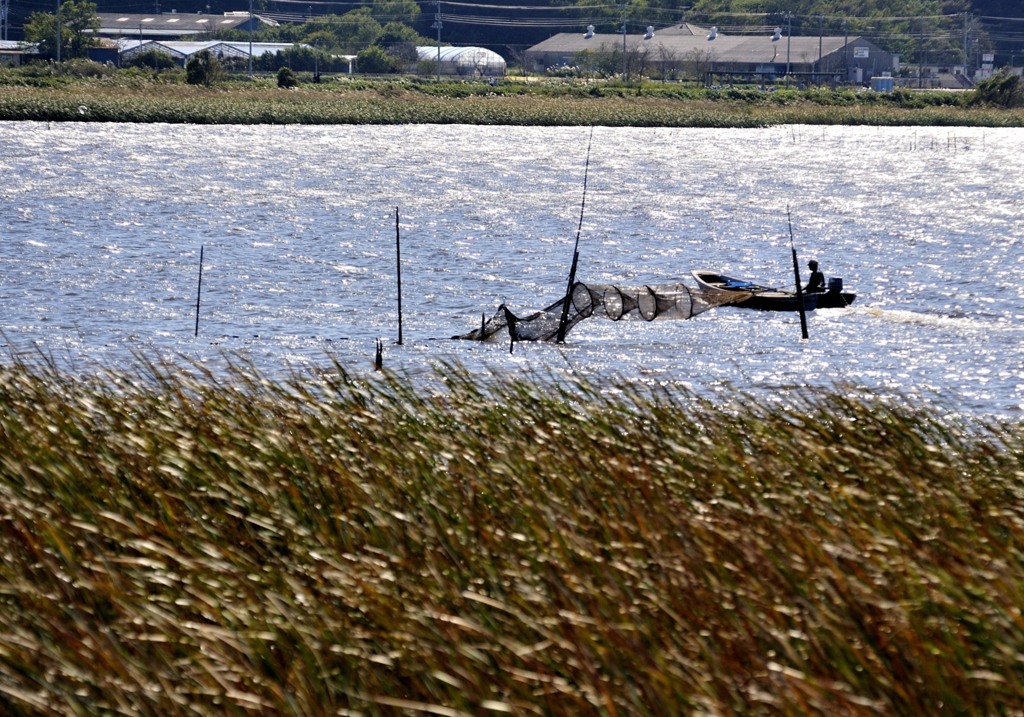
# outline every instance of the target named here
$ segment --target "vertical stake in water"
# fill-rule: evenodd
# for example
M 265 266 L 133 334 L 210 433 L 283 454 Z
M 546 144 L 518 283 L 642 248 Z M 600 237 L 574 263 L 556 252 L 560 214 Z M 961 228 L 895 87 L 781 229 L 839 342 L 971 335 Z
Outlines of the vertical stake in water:
M 403 342 L 402 323 L 402 293 L 401 270 L 400 238 L 399 221 L 399 208 L 396 206 L 396 260 L 397 288 L 398 294 L 397 299 L 398 321 L 398 335 L 397 344 L 401 346 Z
M 503 302 L 500 307 L 504 314 L 506 322 L 506 326 L 510 337 L 510 344 L 509 351 L 511 355 L 514 351 L 514 347 L 515 343 L 518 339 L 517 326 L 517 319 Z
M 584 213 L 590 155 L 594 128 L 591 126 L 586 159 L 581 207 L 579 223 L 575 242 L 574 251 L 569 274 L 567 290 L 564 299 L 556 339 L 557 343 L 564 343 L 568 320 L 569 305 L 572 298 L 579 253 L 579 243 Z
M 194 337 L 198 336 L 200 310 L 201 291 L 202 283 L 203 260 L 204 246 L 201 245 L 200 259 L 196 306 L 195 330 Z
M 789 232 L 790 236 L 792 257 L 796 286 L 796 292 L 797 304 L 800 318 L 802 339 L 808 339 L 808 332 L 805 308 L 797 255 L 793 238 L 793 234 L 791 217 L 789 205 L 787 205 L 787 217 L 789 224 Z

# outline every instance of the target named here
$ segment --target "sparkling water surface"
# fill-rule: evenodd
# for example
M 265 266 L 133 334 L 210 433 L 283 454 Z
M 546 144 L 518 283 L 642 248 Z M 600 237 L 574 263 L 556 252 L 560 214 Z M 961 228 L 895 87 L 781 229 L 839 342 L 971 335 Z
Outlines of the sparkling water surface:
M 339 362 L 354 372 L 371 371 L 377 338 L 384 340 L 387 368 L 425 376 L 440 362 L 457 362 L 476 374 L 565 373 L 711 391 L 731 387 L 771 401 L 818 386 L 838 386 L 924 401 L 971 414 L 1016 417 L 1024 407 L 1024 129 L 785 127 L 737 130 L 604 128 L 537 128 L 454 126 L 227 126 L 0 123 L 0 346 L 4 362 L 21 353 L 42 354 L 69 368 L 133 366 L 138 357 L 219 367 L 228 355 L 239 355 L 270 374 Z M 578 232 L 581 281 L 632 285 L 692 282 L 691 269 L 706 268 L 772 285 L 793 286 L 790 230 L 802 267 L 812 257 L 859 296 L 852 307 L 811 312 L 808 341 L 801 340 L 799 316 L 719 307 L 687 321 L 583 321 L 563 346 L 464 342 L 448 338 L 474 328 L 504 300 L 520 315 L 550 303 L 563 293 Z M 398 345 L 395 210 L 401 239 L 403 343 Z M 198 337 L 194 333 L 201 248 L 203 273 Z

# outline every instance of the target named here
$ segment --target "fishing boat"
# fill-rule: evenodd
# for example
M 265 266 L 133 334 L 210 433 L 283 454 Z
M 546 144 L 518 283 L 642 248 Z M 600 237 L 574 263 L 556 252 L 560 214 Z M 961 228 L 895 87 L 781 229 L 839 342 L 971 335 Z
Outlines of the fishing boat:
M 769 311 L 799 311 L 799 298 L 795 292 L 759 284 L 708 270 L 695 270 L 690 273 L 700 288 L 710 292 L 725 292 L 750 293 L 749 298 L 733 303 L 734 306 Z M 856 294 L 842 291 L 842 279 L 831 279 L 827 291 L 821 292 L 802 293 L 804 311 L 811 311 L 817 308 L 834 308 L 847 306 L 855 300 Z

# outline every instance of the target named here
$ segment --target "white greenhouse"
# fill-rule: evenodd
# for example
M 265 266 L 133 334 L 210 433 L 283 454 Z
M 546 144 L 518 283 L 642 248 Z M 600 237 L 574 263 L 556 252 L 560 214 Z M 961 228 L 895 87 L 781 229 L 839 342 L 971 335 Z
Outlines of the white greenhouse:
M 485 48 L 477 47 L 439 47 L 421 46 L 416 48 L 419 63 L 427 62 L 436 63 L 440 61 L 440 74 L 470 77 L 500 77 L 505 75 L 506 69 L 506 61 L 498 54 Z M 434 71 L 437 71 L 437 65 L 434 65 Z

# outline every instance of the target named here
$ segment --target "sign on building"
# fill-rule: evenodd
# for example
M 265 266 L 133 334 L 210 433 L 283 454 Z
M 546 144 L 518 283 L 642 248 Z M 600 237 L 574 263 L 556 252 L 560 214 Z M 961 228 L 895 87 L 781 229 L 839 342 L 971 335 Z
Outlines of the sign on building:
M 853 53 L 853 57 L 857 59 L 863 59 L 869 57 L 869 47 L 854 47 Z

